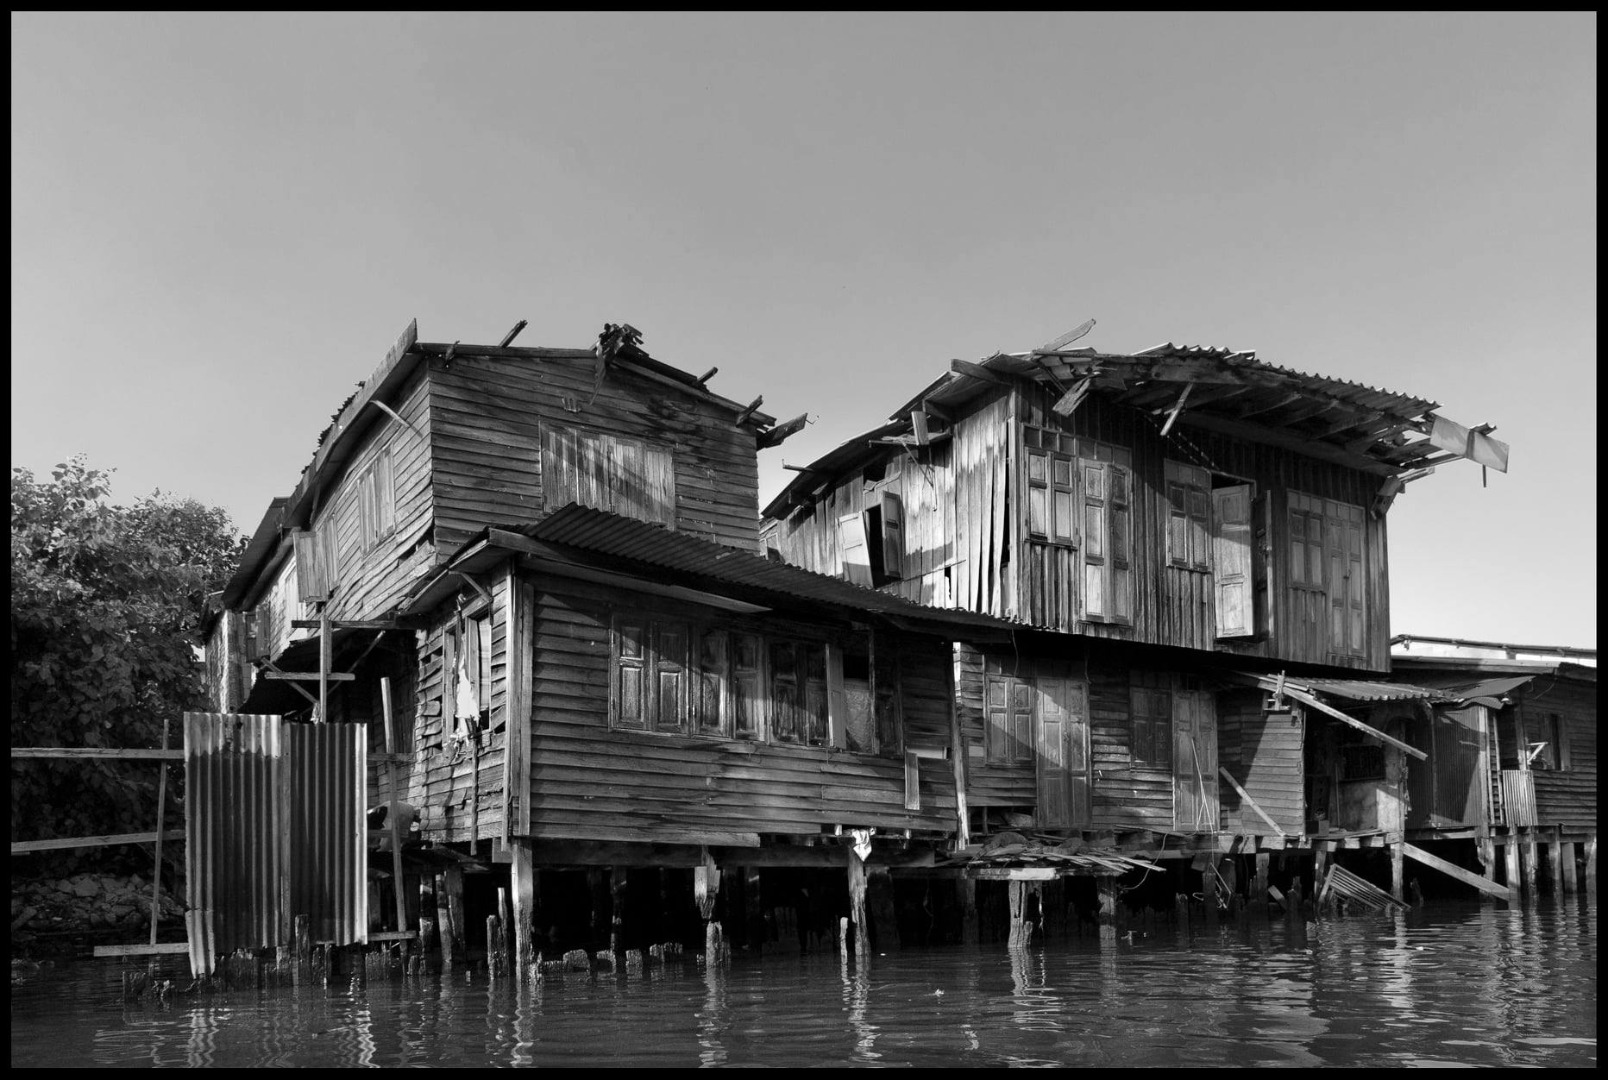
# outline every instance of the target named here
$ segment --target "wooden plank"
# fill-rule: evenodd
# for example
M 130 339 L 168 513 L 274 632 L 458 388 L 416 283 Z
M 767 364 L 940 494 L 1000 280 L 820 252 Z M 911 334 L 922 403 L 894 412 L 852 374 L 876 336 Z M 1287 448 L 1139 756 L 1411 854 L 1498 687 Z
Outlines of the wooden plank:
M 24 748 L 12 747 L 11 758 L 47 758 L 56 759 L 79 758 L 92 758 L 122 760 L 182 761 L 184 756 L 183 748 L 171 749 L 97 748 L 85 747 L 40 747 Z
M 1467 885 L 1505 901 L 1511 901 L 1511 890 L 1499 885 L 1437 856 L 1431 854 L 1411 844 L 1404 843 L 1400 845 L 1403 855 L 1432 868 L 1440 871 Z
M 159 943 L 124 945 L 95 945 L 93 951 L 94 958 L 105 957 L 188 954 L 189 946 L 187 942 L 173 942 L 171 943 Z M 370 935 L 372 941 L 374 935 Z
M 272 680 L 307 681 L 317 682 L 325 678 L 331 682 L 351 682 L 356 680 L 357 676 L 351 673 L 328 672 L 325 676 L 315 672 L 264 671 L 260 673 L 260 677 Z
M 969 867 L 965 867 L 965 877 L 977 880 L 994 880 L 1014 882 L 1041 881 L 1053 881 L 1063 876 L 1063 869 L 1055 867 Z
M 951 372 L 974 378 L 987 383 L 1007 387 L 1012 385 L 1012 381 L 978 364 L 957 359 L 953 359 L 951 363 Z
M 126 844 L 156 843 L 159 833 L 154 832 L 117 834 L 20 842 L 12 842 L 11 853 L 16 854 L 41 851 L 111 846 Z M 164 830 L 160 835 L 163 840 L 183 840 L 186 835 L 185 830 Z

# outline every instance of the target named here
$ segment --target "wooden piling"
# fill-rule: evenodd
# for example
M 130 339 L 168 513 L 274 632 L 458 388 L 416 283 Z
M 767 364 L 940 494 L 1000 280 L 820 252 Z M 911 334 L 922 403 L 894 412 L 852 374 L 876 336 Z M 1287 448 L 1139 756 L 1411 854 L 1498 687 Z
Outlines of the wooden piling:
M 848 855 L 847 875 L 850 904 L 850 916 L 853 930 L 855 955 L 862 959 L 869 955 L 868 922 L 866 905 L 867 873 L 865 864 L 856 851 L 851 848 Z
M 294 917 L 292 942 L 295 955 L 295 964 L 294 985 L 311 985 L 313 977 L 312 956 L 313 945 L 310 935 L 310 916 L 306 914 L 299 914 Z
M 1098 879 L 1097 886 L 1099 901 L 1098 921 L 1100 938 L 1103 943 L 1116 940 L 1118 931 L 1118 904 L 1117 879 L 1113 876 L 1105 876 Z
M 1007 887 L 1010 916 L 1008 948 L 1013 949 L 1026 948 L 1030 934 L 1030 927 L 1027 920 L 1027 882 L 1014 880 L 1007 882 Z
M 434 875 L 422 874 L 419 877 L 419 950 L 422 955 L 428 956 L 436 950 L 437 906 L 434 879 Z
M 963 943 L 980 944 L 979 932 L 980 928 L 976 900 L 976 881 L 970 878 L 960 877 L 956 879 L 956 891 L 959 910 L 960 932 L 960 939 Z
M 1270 910 L 1267 903 L 1269 895 L 1269 880 L 1270 852 L 1256 852 L 1254 859 L 1255 869 L 1252 886 L 1257 908 L 1264 914 L 1269 914 Z
M 466 926 L 463 902 L 463 872 L 455 865 L 444 872 L 438 898 L 438 917 L 441 921 L 442 952 L 443 968 L 448 969 L 466 963 Z
M 1391 896 L 1398 901 L 1405 901 L 1404 886 L 1404 837 L 1401 832 L 1391 834 L 1389 838 L 1389 847 L 1391 867 Z
M 1505 883 L 1509 889 L 1510 903 L 1519 903 L 1522 898 L 1522 885 L 1523 879 L 1520 868 L 1519 826 L 1510 826 L 1503 851 L 1505 868 Z
M 1536 835 L 1537 831 L 1534 827 L 1524 828 L 1524 845 L 1521 855 L 1522 870 L 1524 877 L 1526 899 L 1533 901 L 1538 897 L 1538 847 Z
M 1577 843 L 1564 841 L 1559 843 L 1563 894 L 1568 895 L 1575 895 L 1578 890 L 1578 884 L 1576 860 L 1577 856 Z
M 1495 884 L 1497 860 L 1495 846 L 1488 826 L 1481 825 L 1476 827 L 1476 853 L 1481 865 L 1483 875 L 1486 881 Z M 1496 898 L 1492 893 L 1482 890 L 1479 895 L 1482 906 L 1496 903 Z
M 1549 868 L 1551 872 L 1551 883 L 1552 895 L 1556 897 L 1564 894 L 1564 874 L 1562 862 L 1562 853 L 1561 827 L 1553 826 L 1551 832 L 1551 836 L 1547 845 Z
M 535 936 L 537 929 L 537 880 L 534 862 L 534 847 L 531 840 L 515 838 L 509 841 L 512 851 L 512 861 L 510 866 L 512 897 L 512 917 L 515 951 L 514 970 L 519 982 L 532 981 L 535 973 L 536 955 Z
M 739 867 L 739 880 L 742 884 L 744 913 L 744 943 L 751 952 L 758 954 L 767 942 L 768 935 L 764 909 L 760 870 L 757 866 Z
M 1596 872 L 1596 860 L 1597 838 L 1596 834 L 1592 834 L 1586 842 L 1585 855 L 1585 892 L 1587 896 L 1595 896 L 1597 891 Z
M 495 980 L 506 977 L 506 954 L 503 922 L 496 914 L 486 916 L 487 954 L 486 962 L 489 977 Z
M 872 927 L 872 934 L 879 952 L 892 952 L 900 949 L 900 943 L 891 874 L 888 867 L 881 865 L 867 867 L 867 905 Z

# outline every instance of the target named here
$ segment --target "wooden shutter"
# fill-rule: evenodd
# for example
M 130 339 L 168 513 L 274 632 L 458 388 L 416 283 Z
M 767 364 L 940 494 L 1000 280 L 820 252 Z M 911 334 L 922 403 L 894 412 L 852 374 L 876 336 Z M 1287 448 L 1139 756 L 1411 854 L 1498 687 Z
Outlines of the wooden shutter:
M 1051 530 L 1051 511 L 1049 481 L 1049 454 L 1042 450 L 1027 449 L 1026 453 L 1028 470 L 1028 531 L 1032 537 L 1049 538 Z
M 1210 695 L 1200 692 L 1177 692 L 1172 695 L 1174 798 L 1174 829 L 1188 832 L 1216 831 L 1220 825 L 1217 776 L 1218 768 L 1214 712 Z
M 726 631 L 706 628 L 699 636 L 699 661 L 697 675 L 697 688 L 694 713 L 697 730 L 705 734 L 722 734 L 728 731 L 725 688 L 728 681 L 728 641 Z
M 298 596 L 300 602 L 316 602 L 326 600 L 329 594 L 329 583 L 325 575 L 325 562 L 319 549 L 318 534 L 315 530 L 296 530 L 292 534 Z
M 797 648 L 792 642 L 775 641 L 770 643 L 769 654 L 772 718 L 772 736 L 780 741 L 799 742 L 800 715 L 802 707 L 798 673 Z
M 651 706 L 654 726 L 659 730 L 676 731 L 685 730 L 688 710 L 687 657 L 688 633 L 683 625 L 672 623 L 660 623 L 655 626 L 653 664 L 654 682 Z
M 763 733 L 766 696 L 761 667 L 763 652 L 763 641 L 758 635 L 738 633 L 732 635 L 732 697 L 734 734 L 739 738 L 761 738 Z
M 1037 704 L 1036 746 L 1037 788 L 1038 795 L 1035 822 L 1040 827 L 1059 827 L 1067 824 L 1070 817 L 1070 799 L 1067 750 L 1069 718 L 1065 705 L 1065 679 L 1042 679 L 1035 685 Z
M 1131 469 L 1113 464 L 1108 467 L 1109 475 L 1110 522 L 1107 538 L 1109 547 L 1108 560 L 1110 584 L 1108 594 L 1109 617 L 1117 622 L 1130 623 L 1133 615 L 1133 576 L 1131 562 L 1131 520 L 1130 497 Z
M 1085 460 L 1081 463 L 1083 514 L 1081 544 L 1081 561 L 1083 566 L 1082 601 L 1084 619 L 1103 620 L 1110 617 L 1112 609 L 1109 595 L 1108 568 L 1109 557 L 1108 512 L 1109 498 L 1108 487 L 1110 466 L 1104 463 Z
M 985 710 L 987 725 L 986 760 L 998 764 L 1012 764 L 1032 761 L 1034 756 L 1033 729 L 1034 687 L 1031 682 L 1005 676 L 991 675 L 985 677 Z
M 803 675 L 803 741 L 810 745 L 820 746 L 827 743 L 829 702 L 825 645 L 817 643 L 812 643 L 801 647 L 804 656 Z
M 841 566 L 841 575 L 852 583 L 868 586 L 873 584 L 871 573 L 866 532 L 862 515 L 858 513 L 842 515 L 839 521 L 839 535 Z
M 378 528 L 380 537 L 389 536 L 395 529 L 395 498 L 391 450 L 387 449 L 380 454 L 375 464 L 375 481 L 378 503 Z
M 1059 544 L 1073 544 L 1076 533 L 1076 525 L 1074 478 L 1074 459 L 1067 455 L 1058 453 L 1050 455 L 1050 496 L 1051 502 L 1050 539 Z
M 648 628 L 646 624 L 620 622 L 616 630 L 615 691 L 613 696 L 615 705 L 614 723 L 617 728 L 644 729 L 648 726 L 647 653 Z
M 1247 484 L 1216 489 L 1211 493 L 1214 513 L 1213 561 L 1216 626 L 1219 639 L 1254 636 L 1254 603 L 1252 576 L 1251 486 Z
M 904 548 L 904 531 L 902 505 L 899 495 L 892 492 L 884 492 L 881 497 L 882 551 L 883 572 L 887 578 L 898 579 L 903 577 L 902 567 Z

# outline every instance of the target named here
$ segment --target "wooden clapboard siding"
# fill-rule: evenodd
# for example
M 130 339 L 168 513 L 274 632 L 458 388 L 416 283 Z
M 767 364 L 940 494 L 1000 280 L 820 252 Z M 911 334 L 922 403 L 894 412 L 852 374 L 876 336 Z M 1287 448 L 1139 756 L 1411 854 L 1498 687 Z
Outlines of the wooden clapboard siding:
M 468 356 L 445 363 L 437 356 L 429 360 L 437 545 L 448 553 L 488 524 L 528 522 L 556 508 L 545 505 L 541 483 L 541 449 L 545 424 L 636 439 L 673 452 L 677 529 L 701 538 L 754 551 L 757 545 L 757 460 L 752 432 L 734 425 L 731 413 L 691 393 L 678 394 L 616 366 L 598 386 L 592 361 L 578 358 L 492 358 Z
M 1222 691 L 1217 697 L 1220 763 L 1285 833 L 1302 833 L 1304 809 L 1303 726 L 1296 713 L 1263 713 L 1261 693 L 1253 690 Z M 1232 785 L 1224 784 L 1220 787 L 1225 829 L 1258 835 L 1270 831 L 1267 822 L 1244 802 Z
M 609 728 L 611 616 L 633 611 L 670 617 L 688 615 L 604 586 L 538 580 L 533 679 L 531 790 L 532 834 L 548 838 L 674 839 L 677 831 L 815 834 L 836 825 L 949 832 L 954 828 L 955 804 L 952 769 L 947 761 L 920 762 L 921 810 L 905 811 L 903 756 L 871 756 L 830 749 L 703 736 L 617 730 Z M 939 748 L 949 745 L 948 649 L 933 642 L 906 642 L 879 632 L 876 648 L 897 653 L 905 746 Z M 785 620 L 710 613 L 711 624 L 786 637 L 810 632 Z
M 1532 743 L 1548 739 L 1544 718 L 1555 713 L 1566 725 L 1568 763 L 1566 769 L 1534 769 L 1533 774 L 1538 821 L 1545 826 L 1562 826 L 1568 834 L 1595 833 L 1598 801 L 1596 685 L 1591 685 L 1541 678 L 1519 689 L 1513 696 L 1516 704 L 1506 711 L 1517 711 L 1524 728 L 1524 742 Z

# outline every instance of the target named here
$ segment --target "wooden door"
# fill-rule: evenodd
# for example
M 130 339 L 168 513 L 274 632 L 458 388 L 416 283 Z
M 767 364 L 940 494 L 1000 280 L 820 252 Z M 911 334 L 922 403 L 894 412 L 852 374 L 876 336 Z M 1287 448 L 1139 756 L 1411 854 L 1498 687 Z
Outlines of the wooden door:
M 1091 823 L 1087 698 L 1085 684 L 1071 679 L 1046 678 L 1038 680 L 1034 712 L 1038 794 L 1037 821 L 1042 828 L 1084 828 Z
M 1212 695 L 1196 691 L 1177 691 L 1173 694 L 1174 768 L 1174 828 L 1182 832 L 1213 832 L 1219 830 L 1220 810 L 1218 787 L 1218 761 L 1214 701 Z

